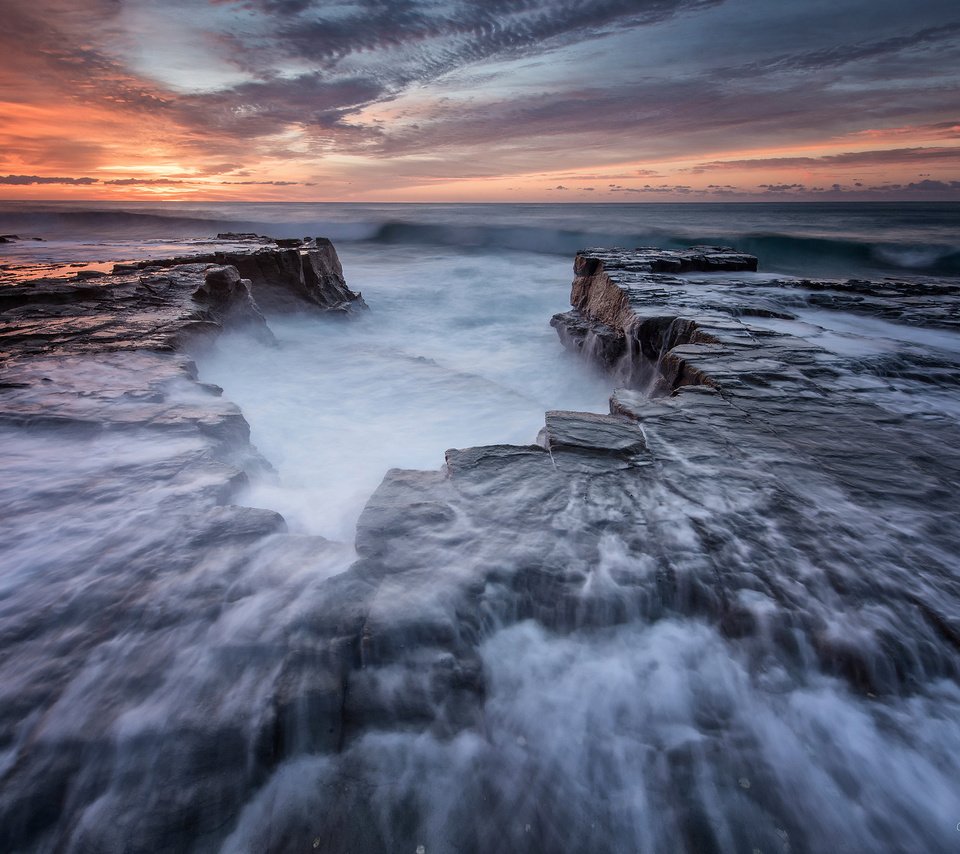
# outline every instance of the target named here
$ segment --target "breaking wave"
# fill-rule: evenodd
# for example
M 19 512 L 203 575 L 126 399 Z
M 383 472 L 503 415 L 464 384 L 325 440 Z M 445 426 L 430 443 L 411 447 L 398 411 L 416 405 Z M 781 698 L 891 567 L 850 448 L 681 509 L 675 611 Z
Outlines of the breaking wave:
M 246 205 L 210 204 L 203 206 L 68 209 L 51 205 L 0 209 L 0 232 L 62 240 L 210 239 L 220 232 L 253 232 L 274 237 L 326 236 L 340 243 L 456 247 L 466 249 L 513 250 L 568 257 L 583 247 L 606 246 L 679 248 L 695 244 L 729 245 L 758 256 L 764 269 L 810 275 L 845 276 L 881 272 L 956 275 L 960 272 L 960 250 L 949 230 L 916 228 L 882 211 L 859 211 L 819 223 L 809 217 L 797 228 L 796 214 L 757 206 L 752 211 L 734 210 L 728 218 L 711 214 L 709 226 L 701 212 L 675 212 L 662 216 L 643 205 L 543 206 L 502 205 L 448 206 L 420 205 Z
M 702 234 L 655 229 L 633 233 L 610 233 L 533 227 L 429 225 L 398 221 L 384 223 L 370 239 L 378 243 L 397 244 L 433 244 L 447 246 L 512 249 L 567 256 L 587 246 L 604 246 L 681 248 L 694 244 L 717 244 L 730 245 L 760 257 L 767 268 L 802 268 L 805 272 L 821 269 L 826 265 L 837 268 L 894 269 L 948 275 L 960 273 L 960 247 L 890 243 L 875 243 L 854 240 L 799 237 L 785 234 L 737 233 Z

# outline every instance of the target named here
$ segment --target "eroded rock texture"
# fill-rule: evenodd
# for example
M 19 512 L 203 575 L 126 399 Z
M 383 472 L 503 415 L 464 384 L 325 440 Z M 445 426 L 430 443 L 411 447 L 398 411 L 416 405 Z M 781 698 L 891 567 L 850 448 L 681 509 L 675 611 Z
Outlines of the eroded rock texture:
M 309 608 L 311 587 L 350 562 L 353 549 L 315 537 L 287 534 L 283 517 L 271 510 L 237 506 L 237 496 L 250 474 L 269 477 L 269 466 L 251 445 L 247 421 L 217 387 L 199 382 L 189 353 L 226 328 L 273 340 L 250 286 L 234 266 L 173 262 L 105 276 L 95 281 L 39 280 L 0 287 L 0 438 L 5 452 L 0 494 L 4 522 L 0 542 L 0 849 L 7 851 L 174 851 L 215 849 L 259 778 L 291 751 L 338 745 L 337 729 L 305 730 L 318 710 L 339 721 L 339 679 L 324 666 L 313 668 L 315 643 L 297 638 L 296 620 L 278 616 L 290 609 Z M 317 650 L 334 668 L 352 660 L 348 642 L 343 653 Z
M 343 277 L 342 266 L 332 242 L 324 238 L 304 240 L 274 240 L 279 249 L 260 245 L 269 239 L 250 235 L 229 233 L 218 236 L 258 245 L 251 251 L 221 251 L 145 261 L 134 264 L 115 265 L 114 274 L 124 274 L 143 269 L 178 267 L 194 264 L 212 264 L 235 267 L 250 284 L 252 293 L 259 307 L 268 312 L 302 311 L 312 309 L 334 314 L 350 315 L 368 308 L 362 296 L 348 288 Z
M 326 850 L 511 850 L 815 851 L 835 845 L 946 845 L 947 830 L 922 827 L 917 801 L 877 789 L 873 766 L 849 752 L 864 732 L 846 729 L 851 708 L 867 730 L 926 707 L 954 708 L 960 668 L 959 530 L 952 511 L 960 472 L 960 430 L 953 415 L 938 411 L 936 393 L 955 388 L 956 351 L 931 358 L 910 347 L 859 352 L 855 339 L 831 350 L 795 332 L 799 285 L 752 277 L 755 258 L 699 249 L 674 257 L 669 253 L 589 252 L 578 258 L 572 298 L 578 313 L 559 324 L 561 335 L 632 381 L 611 399 L 611 415 L 549 412 L 538 445 L 449 450 L 443 472 L 390 472 L 360 518 L 356 540 L 361 559 L 348 573 L 369 585 L 360 609 L 359 660 L 346 676 L 341 750 L 334 760 L 300 768 L 330 807 L 321 817 L 293 796 L 285 836 L 255 831 L 256 844 L 273 849 L 313 833 Z M 870 298 L 906 317 L 950 317 L 957 307 L 939 285 L 904 291 L 876 282 Z M 822 719 L 793 705 L 822 690 L 845 699 Z M 938 747 L 916 742 L 909 762 L 937 777 Z M 587 693 L 550 694 L 568 667 L 582 675 Z M 867 791 L 877 798 L 866 825 L 854 818 Z M 809 726 L 836 728 L 831 744 L 803 735 Z M 777 753 L 783 738 L 806 743 L 805 752 Z M 540 698 L 544 695 L 578 711 L 567 716 Z M 547 663 L 558 647 L 569 657 L 553 671 Z M 904 407 L 904 383 L 915 383 L 913 403 Z M 661 668 L 677 668 L 663 682 L 651 675 Z M 673 706 L 677 685 L 691 703 Z M 902 750 L 897 735 L 880 752 Z M 267 791 L 290 791 L 275 777 Z M 541 734 L 559 719 L 568 729 Z M 791 722 L 775 736 L 773 719 Z
M 548 412 L 537 444 L 449 450 L 441 470 L 388 472 L 358 521 L 355 562 L 318 539 L 274 535 L 276 518 L 222 505 L 226 469 L 210 475 L 217 502 L 168 504 L 167 487 L 145 495 L 140 520 L 182 512 L 177 535 L 120 536 L 104 583 L 87 586 L 103 613 L 111 646 L 83 637 L 80 657 L 49 657 L 48 639 L 4 599 L 5 649 L 44 659 L 48 678 L 30 682 L 2 672 L 7 760 L 0 783 L 0 841 L 8 850 L 331 852 L 948 850 L 956 829 L 940 820 L 959 799 L 960 759 L 945 749 L 960 709 L 960 535 L 953 509 L 960 470 L 960 429 L 939 404 L 957 391 L 957 351 L 920 345 L 865 348 L 846 334 L 811 336 L 812 311 L 847 308 L 851 292 L 755 277 L 755 260 L 727 250 L 684 253 L 590 251 L 577 259 L 573 314 L 556 321 L 562 339 L 628 380 L 611 398 L 611 413 Z M 920 327 L 930 315 L 949 327 L 955 294 L 915 285 L 909 295 L 882 283 L 855 292 Z M 126 402 L 127 385 L 115 380 L 111 410 L 131 406 L 137 429 L 161 430 L 200 417 L 171 413 L 162 387 L 148 400 Z M 91 607 L 53 566 L 50 598 L 65 622 Z M 168 484 L 206 472 L 213 446 L 201 443 L 199 464 L 175 453 Z M 203 406 L 213 443 L 238 426 L 233 413 Z M 8 372 L 10 417 L 34 384 Z M 207 284 L 209 301 L 237 280 L 219 272 Z M 88 394 L 65 394 L 68 411 L 86 405 Z M 29 529 L 25 507 L 14 530 Z

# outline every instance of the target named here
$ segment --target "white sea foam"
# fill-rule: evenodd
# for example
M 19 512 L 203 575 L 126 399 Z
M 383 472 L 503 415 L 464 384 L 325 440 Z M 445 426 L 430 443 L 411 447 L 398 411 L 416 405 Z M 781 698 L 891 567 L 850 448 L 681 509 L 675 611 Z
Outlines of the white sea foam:
M 252 425 L 252 441 L 279 471 L 276 480 L 259 479 L 243 499 L 251 504 L 280 510 L 294 528 L 349 542 L 362 505 L 389 468 L 439 469 L 446 448 L 500 443 L 533 444 L 547 409 L 576 409 L 607 412 L 610 382 L 562 349 L 547 322 L 552 313 L 566 309 L 569 293 L 568 265 L 521 253 L 464 255 L 399 248 L 342 250 L 348 282 L 373 306 L 369 314 L 354 322 L 319 321 L 313 316 L 269 319 L 280 343 L 276 348 L 255 344 L 241 336 L 225 336 L 200 364 L 203 378 L 221 385 L 230 399 L 238 403 Z

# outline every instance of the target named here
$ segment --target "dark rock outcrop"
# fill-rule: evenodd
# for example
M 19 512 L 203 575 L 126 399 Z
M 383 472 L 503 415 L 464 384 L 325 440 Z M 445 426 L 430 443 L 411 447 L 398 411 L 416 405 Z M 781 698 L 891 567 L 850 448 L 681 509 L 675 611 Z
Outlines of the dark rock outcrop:
M 193 300 L 210 307 L 221 319 L 223 323 L 230 326 L 251 329 L 262 339 L 272 340 L 272 336 L 267 328 L 265 319 L 253 297 L 249 280 L 242 279 L 234 266 L 222 266 L 209 268 L 205 271 L 204 282 L 193 294 Z
M 323 237 L 307 243 L 299 240 L 289 241 L 294 248 L 262 248 L 252 251 L 220 251 L 161 259 L 152 259 L 131 264 L 114 265 L 114 274 L 126 274 L 134 271 L 202 264 L 236 267 L 242 278 L 250 281 L 253 296 L 260 308 L 267 312 L 318 310 L 335 315 L 353 315 L 368 308 L 361 295 L 347 287 L 334 245 Z
M 338 314 L 352 314 L 367 307 L 360 294 L 352 291 L 346 286 L 341 265 L 335 249 L 330 241 L 318 237 L 314 248 L 298 249 L 260 250 L 249 254 L 219 253 L 215 256 L 218 263 L 231 265 L 237 268 L 241 276 L 251 281 L 256 302 L 266 311 L 286 311 L 302 309 L 307 306 Z
M 752 318 L 793 321 L 798 310 L 810 309 L 848 312 L 925 328 L 960 329 L 960 286 L 953 280 L 886 279 L 882 281 L 846 280 L 816 280 L 779 277 L 740 279 L 730 273 L 757 271 L 757 259 L 728 249 L 697 247 L 685 251 L 602 249 L 583 250 L 575 259 L 571 301 L 574 310 L 555 315 L 551 321 L 565 347 L 579 352 L 610 373 L 618 385 L 666 395 L 685 385 L 716 385 L 718 375 L 700 370 L 688 356 L 691 352 L 708 353 L 709 346 L 734 333 L 743 336 L 745 327 L 736 321 Z M 722 294 L 713 290 L 719 270 L 724 272 Z
M 187 264 L 141 274 L 120 274 L 91 282 L 63 280 L 39 280 L 0 288 L 0 361 L 27 354 L 66 354 L 148 350 L 174 351 L 198 345 L 227 326 L 236 325 L 255 330 L 260 337 L 271 337 L 264 318 L 251 298 L 249 283 L 241 281 L 234 268 L 216 268 L 213 285 L 206 281 L 207 265 Z
M 627 386 L 666 391 L 692 380 L 678 370 L 664 377 L 661 371 L 661 357 L 679 343 L 713 343 L 713 338 L 690 322 L 676 317 L 652 313 L 649 302 L 638 312 L 632 289 L 639 280 L 662 286 L 667 280 L 663 273 L 757 271 L 757 259 L 728 248 L 714 247 L 694 247 L 679 251 L 649 249 L 627 250 L 587 250 L 577 255 L 574 266 L 575 276 L 571 293 L 572 311 L 556 315 L 550 320 L 565 346 L 580 352 L 614 375 L 618 383 Z
M 360 633 L 356 607 L 368 586 L 359 581 L 328 593 L 336 612 L 319 618 L 321 628 L 196 643 L 234 601 L 254 601 L 261 573 L 277 573 L 273 606 L 297 597 L 290 605 L 314 613 L 318 604 L 301 598 L 302 586 L 282 592 L 291 567 L 315 569 L 322 578 L 348 566 L 353 550 L 312 536 L 291 535 L 277 512 L 237 505 L 250 473 L 267 475 L 270 467 L 251 444 L 248 423 L 217 387 L 199 382 L 189 353 L 226 328 L 273 339 L 246 280 L 231 266 L 178 262 L 142 265 L 91 281 L 64 278 L 21 282 L 0 287 L 0 433 L 6 456 L 0 494 L 5 519 L 0 539 L 6 583 L 0 617 L 0 748 L 8 758 L 0 772 L 0 850 L 166 851 L 183 850 L 221 836 L 251 791 L 278 763 L 305 750 L 335 750 L 341 742 L 345 676 L 355 659 L 353 640 Z M 179 683 L 189 696 L 158 719 L 121 734 L 122 715 L 168 694 L 164 683 L 190 646 L 218 659 Z M 251 705 L 253 719 L 212 713 L 245 677 L 265 698 Z M 112 820 L 86 827 L 82 816 L 97 802 Z M 101 660 L 108 663 L 81 697 L 69 697 Z M 152 769 L 137 782 L 122 769 Z M 307 262 L 318 278 L 325 262 Z M 306 723 L 330 719 L 316 731 Z

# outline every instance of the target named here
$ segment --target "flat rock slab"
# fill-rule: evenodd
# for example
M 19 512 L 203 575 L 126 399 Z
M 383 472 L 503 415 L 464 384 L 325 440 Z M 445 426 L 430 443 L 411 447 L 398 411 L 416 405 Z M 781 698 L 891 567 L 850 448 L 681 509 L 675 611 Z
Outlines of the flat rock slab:
M 573 462 L 580 465 L 588 464 L 601 469 L 620 463 L 625 467 L 648 464 L 649 458 L 643 433 L 634 421 L 615 415 L 603 415 L 565 411 L 547 411 L 545 418 L 545 426 L 538 439 L 550 453 L 556 465 L 564 467 Z

